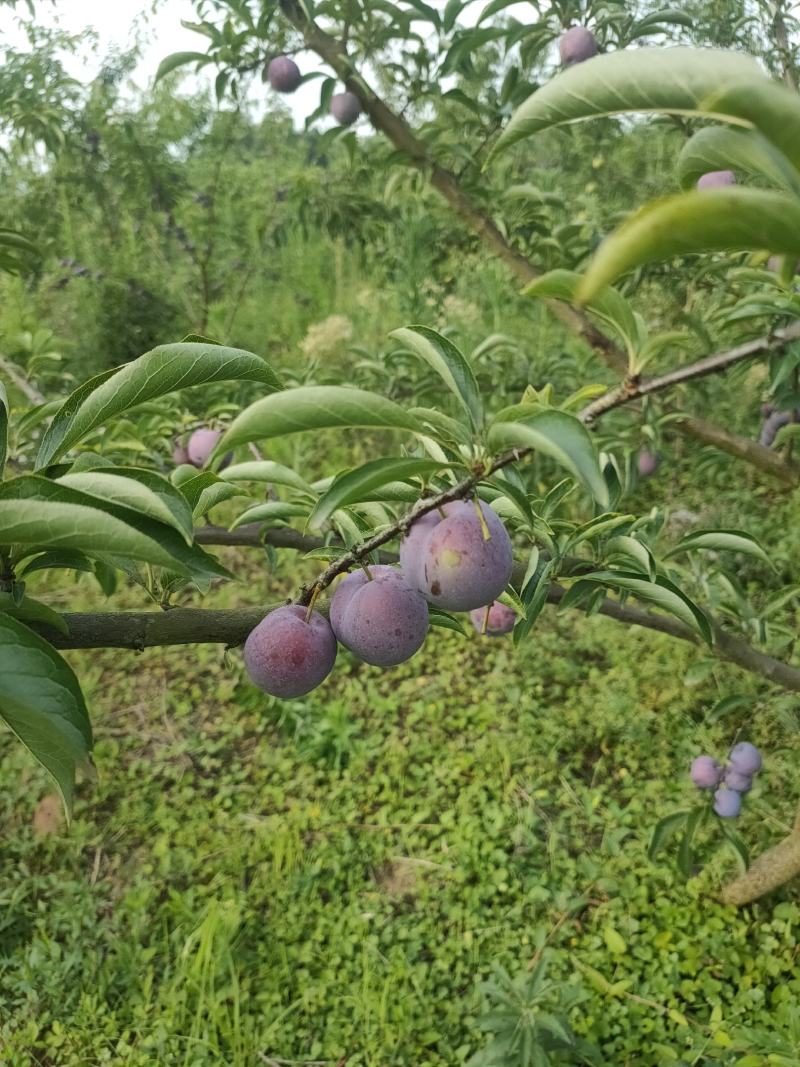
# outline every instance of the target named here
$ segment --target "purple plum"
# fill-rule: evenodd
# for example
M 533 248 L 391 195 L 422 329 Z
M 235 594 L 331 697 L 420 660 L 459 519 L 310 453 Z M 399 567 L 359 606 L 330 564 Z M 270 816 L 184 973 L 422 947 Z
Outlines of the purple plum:
M 646 478 L 655 473 L 660 463 L 660 458 L 658 454 L 643 448 L 638 452 L 637 463 L 639 473 L 642 478 Z
M 756 774 L 762 768 L 762 756 L 758 748 L 749 742 L 740 742 L 731 749 L 729 756 L 730 765 L 733 769 L 741 774 L 749 776 Z
M 180 438 L 175 440 L 172 453 L 172 459 L 176 466 L 184 465 L 190 463 L 189 456 L 184 441 Z
M 572 26 L 560 38 L 558 44 L 562 66 L 567 67 L 585 61 L 597 55 L 598 49 L 595 37 L 589 30 L 582 26 Z
M 428 601 L 444 610 L 469 611 L 491 602 L 502 593 L 509 581 L 513 564 L 511 543 L 502 521 L 488 505 L 480 502 L 482 522 L 472 502 L 456 501 L 443 506 L 444 517 L 434 524 L 428 533 L 416 542 L 420 551 L 418 562 L 410 561 L 411 549 L 406 550 L 408 570 L 403 570 L 410 583 L 414 584 Z
M 730 765 L 725 772 L 724 779 L 724 783 L 727 788 L 740 793 L 748 792 L 752 786 L 752 779 L 751 775 L 742 773 Z
M 331 620 L 334 633 L 338 640 L 366 663 L 383 667 L 394 666 L 411 658 L 423 644 L 429 625 L 427 604 L 421 594 L 410 586 L 399 569 L 388 567 L 372 567 L 370 579 L 363 571 L 352 573 L 338 587 L 331 606 Z
M 267 68 L 267 78 L 273 90 L 282 93 L 293 93 L 300 84 L 302 77 L 299 67 L 292 59 L 284 55 L 272 58 Z
M 723 774 L 723 769 L 715 759 L 706 755 L 701 755 L 694 759 L 691 766 L 690 777 L 694 785 L 702 789 L 716 788 L 720 784 Z
M 361 105 L 357 96 L 353 92 L 346 91 L 332 95 L 330 103 L 330 112 L 339 124 L 343 126 L 349 126 L 355 123 L 361 114 Z
M 477 608 L 470 612 L 470 619 L 477 633 L 483 636 L 494 637 L 505 635 L 512 631 L 516 620 L 516 613 L 501 601 L 495 600 L 491 605 Z
M 254 684 L 268 694 L 282 698 L 293 698 L 307 694 L 323 682 L 333 668 L 337 650 L 335 637 L 328 621 L 317 612 L 312 612 L 310 619 L 306 621 L 307 609 L 300 605 L 287 605 L 271 612 L 251 631 L 244 645 L 244 658 L 247 671 Z
M 726 187 L 736 183 L 735 174 L 729 170 L 721 170 L 719 171 L 713 171 L 702 175 L 697 182 L 697 189 L 701 190 Z
M 740 793 L 728 788 L 723 787 L 718 789 L 715 793 L 714 811 L 722 818 L 734 818 L 738 816 L 741 810 L 742 799 Z
M 205 428 L 201 428 L 194 431 L 189 438 L 186 448 L 189 463 L 200 469 L 204 468 L 222 435 L 222 431 Z M 233 453 L 227 453 L 219 465 L 220 469 L 227 467 L 233 459 Z

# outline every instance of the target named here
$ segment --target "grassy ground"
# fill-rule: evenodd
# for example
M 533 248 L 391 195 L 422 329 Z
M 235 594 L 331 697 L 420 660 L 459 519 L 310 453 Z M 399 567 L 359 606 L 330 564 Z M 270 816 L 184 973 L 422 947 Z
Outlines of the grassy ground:
M 793 934 L 800 910 L 792 894 L 737 914 L 713 904 L 707 893 L 733 861 L 716 855 L 699 878 L 682 885 L 666 858 L 656 867 L 644 853 L 655 820 L 692 799 L 684 768 L 701 745 L 720 750 L 741 727 L 772 752 L 741 826 L 754 849 L 781 834 L 798 791 L 776 710 L 755 703 L 714 725 L 702 725 L 702 711 L 721 695 L 752 690 L 736 670 L 721 668 L 697 687 L 683 684 L 697 651 L 663 638 L 547 611 L 534 637 L 515 654 L 510 643 L 435 631 L 415 661 L 387 673 L 363 666 L 342 654 L 331 681 L 303 701 L 277 705 L 245 683 L 239 656 L 208 647 L 129 653 L 74 654 L 96 722 L 98 779 L 81 787 L 76 820 L 69 832 L 37 838 L 32 820 L 48 783 L 17 745 L 2 737 L 0 897 L 0 1045 L 7 1065 L 254 1065 L 276 1061 L 416 1066 L 462 1064 L 485 1040 L 474 1024 L 481 1005 L 477 985 L 496 960 L 513 972 L 526 971 L 543 932 L 555 951 L 554 974 L 585 987 L 588 999 L 572 1013 L 573 1026 L 601 1046 L 606 1064 L 768 1063 L 744 1053 L 778 1051 L 800 997 Z M 242 593 L 227 589 L 220 597 L 231 604 Z

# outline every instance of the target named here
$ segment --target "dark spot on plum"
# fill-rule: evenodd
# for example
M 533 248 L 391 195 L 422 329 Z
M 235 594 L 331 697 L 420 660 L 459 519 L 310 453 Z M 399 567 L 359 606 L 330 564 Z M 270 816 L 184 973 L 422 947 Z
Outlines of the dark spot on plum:
M 435 596 L 441 595 L 441 586 L 438 581 L 434 581 L 431 586 L 431 593 Z

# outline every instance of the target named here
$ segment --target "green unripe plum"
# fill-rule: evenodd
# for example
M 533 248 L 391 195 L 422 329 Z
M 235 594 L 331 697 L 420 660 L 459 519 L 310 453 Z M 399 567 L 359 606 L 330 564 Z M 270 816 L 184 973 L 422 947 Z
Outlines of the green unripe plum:
M 386 566 L 369 567 L 371 578 L 362 571 L 351 573 L 339 584 L 331 605 L 331 625 L 338 640 L 363 661 L 375 666 L 388 667 L 404 662 L 413 656 L 423 644 L 429 625 L 427 604 L 421 594 L 409 585 L 399 569 Z
M 337 649 L 335 637 L 328 621 L 317 612 L 313 612 L 306 622 L 307 609 L 300 605 L 287 605 L 271 612 L 250 632 L 244 647 L 244 659 L 247 671 L 254 684 L 270 695 L 286 699 L 305 695 L 321 684 L 329 674 L 335 662 Z

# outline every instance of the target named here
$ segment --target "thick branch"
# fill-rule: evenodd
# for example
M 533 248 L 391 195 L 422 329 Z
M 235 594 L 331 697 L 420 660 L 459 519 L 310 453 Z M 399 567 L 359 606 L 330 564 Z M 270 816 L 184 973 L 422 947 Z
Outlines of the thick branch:
M 800 833 L 793 832 L 780 842 L 757 857 L 745 873 L 724 887 L 719 896 L 723 904 L 739 906 L 752 902 L 764 896 L 800 875 Z
M 628 379 L 619 386 L 600 397 L 582 410 L 581 417 L 587 424 L 604 414 L 637 399 L 663 391 L 696 379 L 727 371 L 731 366 L 764 355 L 778 352 L 800 338 L 800 321 L 796 321 L 786 327 L 730 349 L 707 356 L 693 363 L 648 379 Z

